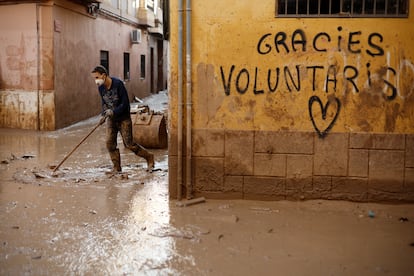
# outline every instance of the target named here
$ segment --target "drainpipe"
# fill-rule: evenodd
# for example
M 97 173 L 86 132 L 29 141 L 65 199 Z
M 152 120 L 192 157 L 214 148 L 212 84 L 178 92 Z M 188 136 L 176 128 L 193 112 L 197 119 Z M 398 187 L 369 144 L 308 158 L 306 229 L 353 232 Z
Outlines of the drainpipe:
M 37 128 L 38 132 L 41 128 L 40 123 L 41 123 L 40 116 L 40 75 L 41 71 L 40 68 L 41 64 L 40 59 L 41 59 L 40 50 L 40 5 L 38 2 L 36 5 L 36 18 L 37 46 Z
M 183 133 L 183 124 L 182 120 L 183 112 L 183 105 L 182 107 L 183 99 L 183 84 L 182 86 L 183 78 L 183 67 L 182 63 L 183 49 L 183 33 L 182 35 L 183 27 L 183 0 L 179 0 L 178 3 L 178 104 L 178 120 L 177 147 L 178 145 L 177 154 L 178 157 L 177 162 L 177 199 L 180 200 L 182 199 L 182 157 L 183 151 L 182 147 Z
M 186 124 L 187 128 L 186 139 L 186 193 L 187 199 L 192 199 L 192 172 L 191 168 L 192 154 L 192 73 L 192 54 L 191 41 L 192 37 L 191 8 L 191 0 L 186 0 L 186 105 L 187 115 Z

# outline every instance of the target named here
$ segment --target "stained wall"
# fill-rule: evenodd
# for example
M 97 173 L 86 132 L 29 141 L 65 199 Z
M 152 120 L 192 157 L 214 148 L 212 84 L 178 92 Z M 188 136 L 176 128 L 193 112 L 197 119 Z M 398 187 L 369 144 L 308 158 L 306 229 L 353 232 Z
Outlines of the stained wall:
M 191 162 L 194 196 L 266 199 L 296 199 L 325 198 L 370 201 L 414 201 L 414 57 L 413 4 L 407 18 L 279 18 L 275 16 L 275 1 L 239 1 L 232 3 L 212 0 L 192 4 L 192 148 Z M 178 99 L 177 95 L 178 69 L 178 12 L 171 16 L 171 53 L 170 106 L 171 110 L 170 177 L 170 192 L 173 198 L 177 196 L 177 155 Z M 177 1 L 171 1 L 171 12 L 178 11 Z M 184 100 L 186 97 L 186 80 L 184 76 Z M 183 169 L 189 160 L 183 157 Z M 184 108 L 184 127 L 186 112 Z
M 52 7 L 47 4 L 37 6 L 33 4 L 23 4 L 19 5 L 5 5 L 0 7 L 1 34 L 0 77 L 0 125 L 14 128 L 37 129 L 48 129 L 54 127 L 54 97 L 50 92 L 53 91 L 53 72 L 51 72 L 53 56 L 52 44 L 53 38 L 48 20 L 51 16 Z M 44 58 L 38 58 L 42 54 Z
M 142 32 L 142 39 L 140 44 L 131 43 L 131 31 L 138 28 L 138 19 L 132 15 L 124 14 L 120 17 L 131 21 L 125 22 L 101 14 L 97 15 L 88 14 L 85 6 L 72 1 L 54 0 L 37 3 L 0 5 L 0 127 L 46 130 L 58 129 L 99 114 L 101 110 L 99 97 L 96 86 L 91 76 L 91 70 L 100 63 L 100 50 L 109 52 L 109 70 L 111 75 L 124 80 L 131 100 L 136 96 L 142 98 L 158 91 L 158 77 L 165 79 L 164 72 L 157 72 L 158 62 L 164 58 L 158 56 L 157 46 L 163 45 L 163 40 L 151 35 L 145 27 Z M 130 79 L 124 79 L 124 52 L 130 55 Z M 115 15 L 122 12 L 111 7 L 109 3 L 102 3 L 101 7 Z M 146 57 L 145 68 L 146 76 L 141 78 L 141 54 Z M 167 53 L 162 49 L 161 54 L 166 57 Z

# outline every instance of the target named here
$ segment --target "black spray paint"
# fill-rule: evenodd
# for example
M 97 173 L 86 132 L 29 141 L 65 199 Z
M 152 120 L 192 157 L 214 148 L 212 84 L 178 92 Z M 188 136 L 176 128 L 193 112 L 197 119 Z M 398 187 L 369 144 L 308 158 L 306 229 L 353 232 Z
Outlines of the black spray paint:
M 368 88 L 372 86 L 371 65 L 368 61 L 365 68 L 359 69 L 352 65 L 345 65 L 343 69 L 333 65 L 328 66 L 320 64 L 310 65 L 304 65 L 300 64 L 270 68 L 254 67 L 254 71 L 243 67 L 239 68 L 232 64 L 228 71 L 220 65 L 220 71 L 225 94 L 229 97 L 234 88 L 238 94 L 242 95 L 251 92 L 256 95 L 280 91 L 299 92 L 306 86 L 303 82 L 310 82 L 313 91 L 317 90 L 317 80 L 324 77 L 324 93 L 335 93 L 337 89 L 338 75 L 342 78 L 344 85 L 351 85 L 357 94 L 361 90 L 356 81 L 363 70 L 367 75 Z M 346 50 L 350 54 L 360 55 L 364 53 L 371 57 L 384 56 L 385 52 L 382 46 L 383 36 L 376 32 L 365 34 L 361 31 L 345 32 L 340 25 L 334 35 L 321 31 L 309 39 L 302 29 L 295 30 L 289 37 L 286 32 L 268 33 L 261 36 L 257 44 L 257 53 L 264 56 L 312 51 L 317 52 L 327 52 L 329 47 L 334 46 L 338 52 Z M 315 123 L 312 110 L 315 102 L 319 104 L 322 112 L 322 119 L 326 121 L 326 112 L 331 103 L 329 100 L 324 106 L 319 96 L 311 96 L 309 100 L 309 116 L 316 131 L 321 138 L 325 137 L 336 121 L 340 111 L 341 105 L 340 100 L 335 97 L 336 106 L 337 110 L 333 119 L 324 130 L 319 129 Z M 394 100 L 398 93 L 396 86 L 386 79 L 382 79 L 387 100 Z M 384 67 L 396 77 L 396 70 L 391 67 Z M 366 49 L 362 46 L 363 42 L 367 45 Z

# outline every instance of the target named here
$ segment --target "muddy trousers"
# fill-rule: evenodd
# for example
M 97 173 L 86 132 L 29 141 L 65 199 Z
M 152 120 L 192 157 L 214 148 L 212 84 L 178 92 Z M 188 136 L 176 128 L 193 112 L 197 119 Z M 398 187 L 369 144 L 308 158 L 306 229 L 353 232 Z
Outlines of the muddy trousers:
M 147 168 L 151 170 L 154 166 L 154 158 L 153 154 L 149 153 L 145 148 L 138 144 L 133 141 L 132 128 L 132 122 L 130 118 L 119 121 L 116 121 L 109 119 L 107 121 L 106 146 L 113 164 L 113 170 L 119 172 L 121 171 L 121 161 L 119 149 L 117 147 L 117 135 L 119 131 L 121 134 L 124 146 L 133 152 L 137 155 L 144 158 L 147 162 Z

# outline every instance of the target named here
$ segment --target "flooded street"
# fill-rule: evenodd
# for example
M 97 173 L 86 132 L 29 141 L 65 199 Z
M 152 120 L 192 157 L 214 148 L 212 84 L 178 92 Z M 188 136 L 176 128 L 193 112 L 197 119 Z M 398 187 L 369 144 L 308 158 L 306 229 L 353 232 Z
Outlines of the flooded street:
M 319 200 L 300 202 L 280 201 L 276 202 L 208 200 L 204 203 L 180 208 L 168 196 L 168 161 L 167 150 L 152 150 L 156 156 L 155 172 L 146 172 L 146 161 L 125 150 L 119 139 L 124 174 L 113 176 L 104 173 L 112 167 L 105 145 L 105 126 L 98 128 L 60 168 L 57 177 L 52 177 L 51 165 L 57 165 L 96 124 L 99 118 L 93 118 L 68 128 L 52 132 L 40 132 L 4 129 L 0 129 L 0 275 L 412 275 L 414 268 L 414 205 L 368 204 Z

